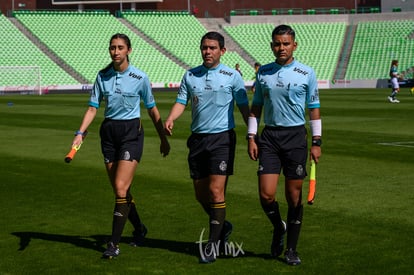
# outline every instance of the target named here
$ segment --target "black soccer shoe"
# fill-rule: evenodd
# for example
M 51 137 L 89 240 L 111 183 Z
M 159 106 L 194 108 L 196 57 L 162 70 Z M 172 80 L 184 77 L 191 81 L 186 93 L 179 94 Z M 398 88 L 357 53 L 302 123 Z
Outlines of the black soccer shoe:
M 285 252 L 285 260 L 288 265 L 297 265 L 301 264 L 301 261 L 299 257 L 297 252 L 295 250 L 291 249 L 287 249 Z
M 116 245 L 112 242 L 110 242 L 107 244 L 107 248 L 105 252 L 103 253 L 102 258 L 109 259 L 115 258 L 116 257 L 120 254 L 120 250 L 118 245 Z
M 145 237 L 147 233 L 147 229 L 144 224 L 141 224 L 141 228 L 138 232 L 137 230 L 133 231 L 133 239 L 130 245 L 135 247 L 139 246 L 143 246 L 143 245 L 145 241 Z
M 203 264 L 206 264 L 215 262 L 217 256 L 216 253 L 215 249 L 216 245 L 214 243 L 208 242 L 204 247 L 202 251 L 200 251 L 201 255 L 200 256 L 199 262 Z

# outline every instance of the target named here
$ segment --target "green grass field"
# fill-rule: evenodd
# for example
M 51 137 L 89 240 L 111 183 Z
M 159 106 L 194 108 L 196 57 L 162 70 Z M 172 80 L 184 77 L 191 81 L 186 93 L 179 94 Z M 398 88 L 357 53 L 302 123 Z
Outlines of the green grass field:
M 159 140 L 147 114 L 143 113 L 145 131 L 145 150 L 133 184 L 133 192 L 142 218 L 149 230 L 145 247 L 135 248 L 128 246 L 132 230 L 130 223 L 125 227 L 120 257 L 110 261 L 100 259 L 111 230 L 112 214 L 114 198 L 105 171 L 100 151 L 98 130 L 103 114 L 102 109 L 90 129 L 88 137 L 72 163 L 68 164 L 63 161 L 86 107 L 89 95 L 0 96 L 0 196 L 1 217 L 0 222 L 0 274 L 261 274 L 278 273 L 313 274 L 409 274 L 414 272 L 414 212 L 411 206 L 414 201 L 414 98 L 407 89 L 402 89 L 399 97 L 401 104 L 392 104 L 387 101 L 388 89 L 350 89 L 346 90 L 321 90 L 323 126 L 323 155 L 317 170 L 317 196 L 314 206 L 305 205 L 303 226 L 298 246 L 303 265 L 292 267 L 268 257 L 272 229 L 259 204 L 257 190 L 256 163 L 248 159 L 246 151 L 245 128 L 240 115 L 236 113 L 238 140 L 235 173 L 230 179 L 227 197 L 227 217 L 235 226 L 230 240 L 241 245 L 244 253 L 234 257 L 219 258 L 213 265 L 199 265 L 197 241 L 203 228 L 207 227 L 207 217 L 195 200 L 187 166 L 186 138 L 189 134 L 189 109 L 175 124 L 174 135 L 169 139 L 172 149 L 168 157 L 163 159 L 159 152 Z M 167 116 L 175 98 L 175 93 L 158 92 L 154 94 L 163 119 Z M 281 184 L 277 195 L 284 218 L 287 208 Z M 307 195 L 307 183 L 304 190 Z

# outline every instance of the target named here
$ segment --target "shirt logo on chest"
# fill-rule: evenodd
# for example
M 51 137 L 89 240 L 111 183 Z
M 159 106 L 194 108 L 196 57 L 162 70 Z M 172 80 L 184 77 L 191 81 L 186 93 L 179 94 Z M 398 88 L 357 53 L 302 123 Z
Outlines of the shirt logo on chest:
M 139 80 L 142 79 L 142 76 L 138 75 L 134 74 L 136 73 L 130 72 L 129 75 L 130 77 L 135 78 Z

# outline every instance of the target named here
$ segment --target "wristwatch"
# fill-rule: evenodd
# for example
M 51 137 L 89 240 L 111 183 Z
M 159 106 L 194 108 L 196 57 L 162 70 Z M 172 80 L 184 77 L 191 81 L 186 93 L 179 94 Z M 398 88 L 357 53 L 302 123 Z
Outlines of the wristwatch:
M 247 134 L 246 136 L 246 140 L 253 139 L 255 139 L 256 135 L 252 134 Z
M 321 146 L 322 142 L 322 140 L 320 139 L 313 139 L 312 142 L 312 146 Z

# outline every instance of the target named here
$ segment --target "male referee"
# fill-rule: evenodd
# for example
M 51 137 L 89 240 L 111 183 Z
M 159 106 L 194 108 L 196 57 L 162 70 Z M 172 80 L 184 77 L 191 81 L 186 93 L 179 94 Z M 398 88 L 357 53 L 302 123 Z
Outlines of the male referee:
M 220 63 L 220 58 L 226 51 L 224 43 L 224 37 L 218 32 L 209 32 L 201 38 L 200 48 L 203 60 L 203 64 L 186 72 L 181 82 L 176 101 L 172 108 L 168 117 L 165 122 L 165 129 L 168 135 L 172 135 L 174 122 L 184 111 L 187 104 L 191 102 L 192 112 L 191 135 L 188 139 L 187 144 L 189 151 L 188 160 L 190 175 L 193 180 L 196 198 L 209 217 L 209 239 L 200 256 L 200 263 L 211 263 L 217 259 L 217 246 L 225 244 L 232 230 L 231 222 L 225 221 L 226 213 L 225 191 L 229 175 L 233 175 L 233 166 L 235 154 L 236 136 L 233 129 L 236 125 L 233 117 L 235 101 L 247 125 L 249 111 L 248 100 L 244 83 L 240 74 L 234 69 Z
M 248 152 L 251 159 L 259 161 L 258 175 L 259 179 L 259 191 L 261 206 L 273 225 L 274 229 L 271 247 L 271 255 L 276 257 L 282 254 L 284 247 L 284 236 L 287 229 L 287 248 L 285 252 L 285 259 L 288 265 L 297 265 L 301 263 L 296 248 L 301 227 L 303 213 L 302 198 L 302 187 L 303 181 L 306 176 L 306 165 L 308 154 L 305 108 L 307 104 L 309 112 L 312 141 L 310 156 L 317 164 L 321 153 L 321 131 L 320 106 L 316 76 L 313 69 L 295 60 L 292 53 L 296 50 L 295 32 L 290 26 L 280 25 L 273 29 L 271 47 L 276 61 L 260 67 L 256 79 L 256 90 L 253 98 L 248 125 Z M 287 227 L 280 214 L 276 194 L 279 177 L 282 169 L 285 177 L 285 196 L 288 204 Z M 265 126 L 260 136 L 256 138 L 260 116 L 264 106 L 264 120 Z

